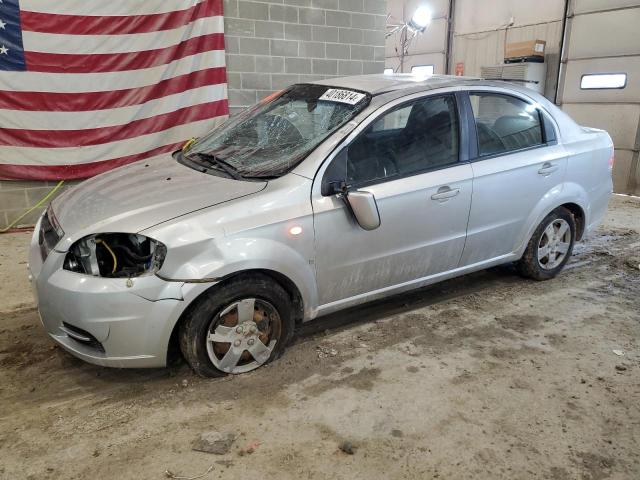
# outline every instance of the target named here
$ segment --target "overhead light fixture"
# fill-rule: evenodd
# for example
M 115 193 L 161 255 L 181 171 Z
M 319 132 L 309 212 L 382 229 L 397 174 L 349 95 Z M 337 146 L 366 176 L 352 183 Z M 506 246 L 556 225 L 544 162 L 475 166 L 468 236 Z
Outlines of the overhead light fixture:
M 425 6 L 421 6 L 417 8 L 408 24 L 409 28 L 415 31 L 420 33 L 424 32 L 431 22 L 432 18 L 432 14 L 430 9 Z
M 387 16 L 385 38 L 389 38 L 393 36 L 397 37 L 399 44 L 395 49 L 399 59 L 399 66 L 393 71 L 404 72 L 404 60 L 405 56 L 409 55 L 409 49 L 412 43 L 419 35 L 423 34 L 432 22 L 432 11 L 427 5 L 420 5 L 414 12 L 411 18 L 408 22 L 403 19 L 400 22 L 389 14 Z

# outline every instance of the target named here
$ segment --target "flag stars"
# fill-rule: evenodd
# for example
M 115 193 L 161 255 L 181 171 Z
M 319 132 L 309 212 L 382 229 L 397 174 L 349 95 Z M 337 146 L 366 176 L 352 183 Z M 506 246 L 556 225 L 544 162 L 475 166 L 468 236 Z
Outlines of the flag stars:
M 4 29 L 6 29 L 5 26 L 6 28 L 6 23 L 4 22 L 0 19 L 0 29 L 6 30 Z
M 8 53 L 9 49 L 4 45 L 0 45 L 0 54 L 4 55 L 8 55 Z

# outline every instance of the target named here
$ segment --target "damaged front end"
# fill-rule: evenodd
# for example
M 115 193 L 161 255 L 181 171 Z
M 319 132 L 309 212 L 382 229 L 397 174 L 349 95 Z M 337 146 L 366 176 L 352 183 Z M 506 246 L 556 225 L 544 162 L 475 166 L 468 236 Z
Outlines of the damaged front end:
M 160 242 L 142 235 L 130 233 L 102 233 L 85 237 L 73 244 L 66 256 L 63 266 L 65 270 L 94 276 L 112 278 L 129 278 L 153 274 L 158 271 L 161 267 L 166 255 L 166 246 Z

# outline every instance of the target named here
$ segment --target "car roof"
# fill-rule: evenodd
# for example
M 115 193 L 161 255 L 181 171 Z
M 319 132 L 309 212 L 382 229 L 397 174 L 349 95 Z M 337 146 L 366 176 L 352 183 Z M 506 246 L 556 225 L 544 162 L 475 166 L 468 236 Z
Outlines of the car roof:
M 377 102 L 373 105 L 379 106 L 398 98 L 416 93 L 437 89 L 463 87 L 471 89 L 482 87 L 490 87 L 517 94 L 523 95 L 543 106 L 557 121 L 561 117 L 567 117 L 560 110 L 541 94 L 521 85 L 506 81 L 486 80 L 481 78 L 443 75 L 389 74 L 373 74 L 334 78 L 330 78 L 311 83 L 326 86 L 364 91 L 372 95 Z
M 363 75 L 333 78 L 312 82 L 314 84 L 365 91 L 373 96 L 393 91 L 406 90 L 428 90 L 438 88 L 459 86 L 462 85 L 495 85 L 495 83 L 478 78 L 444 75 L 387 74 L 373 74 L 369 75 Z

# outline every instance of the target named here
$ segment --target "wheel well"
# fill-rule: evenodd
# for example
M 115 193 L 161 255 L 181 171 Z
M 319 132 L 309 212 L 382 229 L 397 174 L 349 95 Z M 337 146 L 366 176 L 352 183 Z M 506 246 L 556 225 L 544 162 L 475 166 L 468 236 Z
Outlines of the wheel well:
M 304 314 L 304 306 L 302 296 L 295 283 L 286 276 L 278 272 L 266 269 L 253 269 L 236 272 L 225 277 L 220 281 L 194 299 L 181 315 L 179 319 L 174 326 L 170 338 L 167 353 L 167 365 L 172 364 L 176 359 L 181 357 L 178 334 L 180 326 L 187 314 L 196 303 L 200 297 L 212 289 L 217 288 L 238 277 L 247 276 L 258 273 L 265 275 L 271 278 L 281 286 L 290 296 L 294 312 L 294 319 L 297 326 L 302 322 Z
M 580 241 L 584 233 L 585 227 L 585 216 L 584 212 L 580 206 L 574 203 L 567 203 L 560 206 L 570 211 L 574 217 L 576 224 L 576 241 Z
M 262 269 L 260 270 L 252 270 L 239 273 L 239 275 L 257 273 L 261 273 L 272 278 L 283 287 L 290 296 L 294 312 L 294 317 L 296 326 L 302 322 L 304 314 L 304 306 L 302 296 L 298 288 L 293 281 L 286 276 L 276 271 Z

